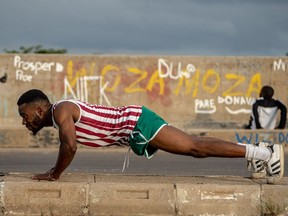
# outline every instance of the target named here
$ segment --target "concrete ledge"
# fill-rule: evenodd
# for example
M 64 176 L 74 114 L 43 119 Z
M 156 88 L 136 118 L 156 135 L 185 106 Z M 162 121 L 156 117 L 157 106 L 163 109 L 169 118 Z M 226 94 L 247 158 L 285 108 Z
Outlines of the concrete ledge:
M 146 176 L 124 175 L 82 174 L 63 174 L 60 180 L 55 182 L 39 181 L 30 180 L 31 173 L 11 173 L 3 177 L 0 177 L 0 215 L 116 215 L 263 215 L 272 211 L 283 215 L 288 214 L 288 177 L 283 178 L 277 185 L 266 185 L 264 180 L 253 181 L 247 178 L 231 176 L 176 177 L 174 176 Z

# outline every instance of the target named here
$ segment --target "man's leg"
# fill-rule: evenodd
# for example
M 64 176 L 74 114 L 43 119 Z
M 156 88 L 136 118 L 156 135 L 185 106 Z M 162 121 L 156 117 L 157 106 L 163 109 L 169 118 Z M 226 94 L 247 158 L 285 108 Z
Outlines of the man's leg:
M 284 158 L 283 147 L 278 145 L 272 145 L 269 147 L 263 147 L 247 144 L 249 145 L 238 144 L 211 137 L 200 137 L 192 136 L 172 126 L 167 125 L 162 128 L 154 138 L 150 141 L 150 145 L 154 146 L 156 148 L 172 153 L 185 155 L 189 155 L 195 157 L 201 158 L 208 157 L 224 157 L 228 158 L 245 157 L 248 161 L 257 160 L 263 161 L 262 164 L 270 175 L 266 182 L 273 184 L 277 182 L 281 179 L 283 175 L 284 165 Z M 273 172 L 275 164 L 277 165 L 277 172 Z
M 167 125 L 162 128 L 158 133 L 153 140 L 150 141 L 150 145 L 160 149 L 168 152 L 177 154 L 188 155 L 201 158 L 206 157 L 240 157 L 244 158 L 246 153 L 246 147 L 242 145 L 238 145 L 234 143 L 222 140 L 216 138 L 206 137 L 199 137 L 190 135 L 172 126 Z

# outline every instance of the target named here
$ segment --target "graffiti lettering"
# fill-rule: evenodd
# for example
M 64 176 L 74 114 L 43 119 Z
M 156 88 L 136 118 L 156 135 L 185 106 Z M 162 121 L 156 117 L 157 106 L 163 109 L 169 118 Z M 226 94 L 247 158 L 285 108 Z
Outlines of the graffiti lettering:
M 208 71 L 204 74 L 202 81 L 202 85 L 204 90 L 209 93 L 214 93 L 219 86 L 220 82 L 220 78 L 219 74 L 215 71 L 211 69 L 210 70 L 206 70 Z M 215 77 L 215 80 L 212 78 Z
M 88 81 L 98 81 L 100 89 L 99 90 L 99 104 L 103 104 L 103 98 L 104 98 L 107 104 L 110 105 L 111 105 L 110 100 L 109 102 L 108 98 L 105 93 L 105 90 L 108 84 L 108 82 L 106 82 L 102 87 L 102 77 L 96 76 L 85 76 L 77 78 L 76 79 L 76 86 L 77 96 L 68 81 L 66 76 L 64 79 L 64 97 L 67 98 L 69 97 L 67 92 L 67 88 L 68 89 L 74 99 L 79 99 L 84 101 L 89 102 L 88 88 L 87 89 L 88 83 Z
M 278 137 L 279 143 L 288 143 L 288 133 L 285 134 L 281 132 L 281 133 L 278 134 Z
M 149 92 L 152 92 L 153 88 L 154 85 L 157 84 L 159 85 L 159 95 L 163 95 L 164 93 L 165 82 L 164 82 L 163 78 L 159 77 L 159 75 L 158 71 L 155 71 L 152 75 L 147 85 L 147 87 L 146 87 Z
M 122 74 L 122 69 L 115 65 L 109 65 L 104 66 L 100 73 L 101 74 L 97 79 L 101 80 L 101 86 L 97 84 L 100 88 L 99 103 L 105 102 L 111 104 L 106 94 L 122 89 L 124 93 L 152 93 L 153 98 L 157 94 L 160 96 L 165 94 L 166 85 L 165 80 L 169 78 L 173 80 L 178 79 L 178 83 L 173 92 L 176 96 L 180 94 L 180 90 L 184 87 L 184 95 L 192 94 L 192 98 L 196 98 L 201 87 L 206 93 L 213 94 L 219 89 L 222 82 L 220 73 L 213 69 L 209 69 L 204 73 L 202 77 L 199 69 L 195 69 L 194 65 L 188 63 L 185 73 L 182 69 L 181 63 L 178 61 L 178 70 L 173 71 L 173 63 L 169 63 L 164 59 L 160 58 L 158 61 L 158 70 L 154 71 L 149 78 L 149 71 L 131 67 L 127 68 L 126 74 Z M 195 99 L 195 113 L 215 113 L 217 109 L 217 104 L 226 104 L 225 110 L 230 114 L 235 115 L 242 113 L 251 114 L 250 108 L 255 98 L 250 97 L 253 92 L 257 92 L 258 96 L 261 86 L 261 74 L 257 73 L 252 76 L 249 83 L 248 89 L 244 91 L 242 85 L 246 80 L 245 76 L 232 73 L 224 74 L 225 82 L 230 81 L 232 85 L 225 85 L 227 88 L 215 99 Z M 73 61 L 69 61 L 67 65 L 67 77 L 64 82 L 65 98 L 70 91 L 71 97 L 88 101 L 90 88 L 87 87 L 87 73 L 88 69 L 81 67 L 74 71 Z M 249 108 L 232 109 L 233 105 L 245 106 L 249 106 Z M 89 70 L 91 76 L 95 67 L 95 63 L 93 63 Z M 149 83 L 146 84 L 147 78 Z M 242 91 L 237 90 L 242 88 Z
M 274 71 L 279 70 L 277 71 L 281 70 L 285 71 L 286 69 L 286 63 L 282 61 L 284 60 L 280 59 L 277 61 L 279 62 L 275 61 L 273 63 L 273 69 Z M 287 62 L 287 66 L 288 68 L 288 64 Z
M 234 104 L 235 105 L 247 105 L 251 106 L 254 103 L 255 99 L 256 98 L 248 97 L 247 97 L 227 96 L 225 98 L 218 96 L 218 103 L 220 104 L 225 103 L 226 105 L 230 105 Z
M 207 70 L 202 77 L 199 69 L 195 69 L 194 65 L 188 64 L 185 71 L 182 70 L 181 62 L 178 62 L 178 70 L 173 72 L 173 63 L 169 63 L 164 59 L 160 58 L 158 61 L 158 70 L 154 71 L 153 73 L 133 67 L 127 68 L 128 75 L 126 75 L 124 80 L 122 70 L 117 66 L 113 65 L 109 65 L 104 66 L 100 73 L 102 78 L 102 86 L 109 81 L 105 91 L 111 93 L 115 91 L 121 86 L 125 93 L 147 92 L 151 92 L 155 85 L 159 85 L 155 89 L 157 89 L 159 95 L 164 95 L 165 83 L 164 78 L 170 78 L 174 80 L 178 79 L 178 83 L 176 87 L 173 91 L 175 95 L 179 95 L 182 88 L 184 88 L 184 95 L 192 94 L 192 98 L 196 98 L 201 87 L 207 93 L 212 94 L 219 90 L 221 83 L 221 78 L 220 73 L 212 69 Z M 224 97 L 229 96 L 243 96 L 250 97 L 255 91 L 258 95 L 262 86 L 261 83 L 261 74 L 257 73 L 252 76 L 247 90 L 243 91 L 243 87 L 240 85 L 245 84 L 245 78 L 243 75 L 229 73 L 224 75 L 225 77 L 225 81 L 231 81 L 232 85 L 224 85 L 228 88 L 219 94 Z M 67 65 L 67 79 L 72 88 L 76 87 L 76 82 L 81 82 L 75 79 L 78 77 L 87 76 L 87 68 L 78 68 L 76 73 L 73 68 L 73 62 L 69 61 Z M 90 75 L 93 75 L 94 62 L 90 68 Z M 135 75 L 135 78 L 128 78 L 129 74 Z M 144 84 L 147 79 L 149 79 L 148 83 L 145 88 Z M 127 87 L 123 86 L 122 81 Z M 245 112 L 248 110 L 244 110 L 241 112 Z M 152 76 L 148 77 L 150 73 Z M 81 87 L 80 83 L 77 84 Z
M 235 80 L 235 81 L 234 85 L 233 85 L 224 92 L 223 91 L 223 96 L 229 96 L 227 95 L 234 96 L 238 96 L 242 94 L 241 92 L 233 92 L 234 89 L 238 86 L 245 81 L 245 77 L 241 75 L 233 74 L 226 74 L 225 77 L 227 80 Z
M 249 107 L 251 107 L 255 100 L 255 98 L 249 97 L 241 97 L 233 96 L 235 97 L 230 96 L 226 96 L 225 98 L 218 96 L 218 102 L 219 104 L 223 104 L 223 103 L 227 105 L 249 105 Z M 229 113 L 234 115 L 236 114 L 243 113 L 247 113 L 247 114 L 251 113 L 251 109 L 246 109 L 244 108 L 236 110 L 233 110 L 226 106 L 225 108 Z
M 37 62 L 29 61 L 25 61 L 21 59 L 21 57 L 16 55 L 14 58 L 14 62 L 13 64 L 16 69 L 16 80 L 23 81 L 31 82 L 33 77 L 31 76 L 33 75 L 25 75 L 24 72 L 27 71 L 32 71 L 36 76 L 38 73 L 39 72 L 51 72 L 54 68 L 55 66 L 55 71 L 58 72 L 62 72 L 64 68 L 62 64 L 58 63 L 50 62 L 45 62 L 35 61 Z
M 235 133 L 236 138 L 237 142 L 242 143 L 250 144 L 256 142 L 265 142 L 281 144 L 286 143 L 284 144 L 288 143 L 288 133 L 280 132 L 266 132 L 252 133 L 252 132 L 248 135 L 242 135 L 239 133 Z
M 173 75 L 173 63 L 169 63 L 171 64 L 169 66 L 165 59 L 160 58 L 158 61 L 158 67 L 159 77 L 164 78 L 170 77 L 172 79 L 178 79 L 182 77 L 190 78 L 190 73 L 194 73 L 196 70 L 194 65 L 192 64 L 188 64 L 186 67 L 186 71 L 184 71 L 183 72 L 182 67 L 180 62 L 178 62 L 178 69 L 176 75 Z M 163 66 L 166 70 L 166 73 L 163 69 L 162 71 Z
M 239 97 L 233 96 L 235 97 L 230 96 L 222 97 L 218 96 L 217 104 L 234 105 L 241 105 L 241 106 L 245 105 L 249 105 L 249 107 L 251 107 L 255 100 L 255 98 L 249 97 Z M 203 99 L 205 100 L 196 99 L 195 102 L 195 113 L 215 113 L 216 111 L 216 107 L 214 99 Z M 231 114 L 247 113 L 251 113 L 251 109 L 244 109 L 244 108 L 236 110 L 232 110 L 227 106 L 224 108 Z
M 256 92 L 257 94 L 258 95 L 261 89 L 262 85 L 261 78 L 261 74 L 259 73 L 257 73 L 253 75 L 250 81 L 248 89 L 246 95 L 247 97 L 251 96 L 252 92 Z
M 113 84 L 111 87 L 107 86 L 106 91 L 111 92 L 113 92 L 119 84 L 121 80 L 121 77 L 119 72 L 119 68 L 115 66 L 111 65 L 108 65 L 104 67 L 101 72 L 101 76 L 103 77 L 102 82 L 105 82 L 106 75 L 108 78 L 109 72 L 111 76 L 116 76 L 116 78 L 114 84 L 112 82 L 109 82 L 109 84 Z M 111 73 L 113 73 L 114 71 L 114 74 L 111 75 Z
M 191 89 L 192 89 L 194 85 L 194 90 L 192 92 L 192 97 L 194 98 L 196 97 L 198 93 L 199 83 L 200 75 L 200 71 L 198 70 L 197 69 L 191 79 L 187 79 L 186 77 L 182 77 L 179 79 L 177 87 L 174 92 L 176 94 L 174 95 L 179 95 L 181 88 L 184 84 L 186 86 L 185 93 L 185 95 L 187 95 L 191 93 Z
M 22 81 L 27 82 L 25 81 L 31 82 L 32 80 L 32 75 L 25 75 L 23 71 L 18 69 L 17 71 L 16 69 L 16 80 Z
M 195 101 L 195 113 L 215 113 L 216 111 L 216 107 L 214 101 L 214 99 L 207 99 L 203 100 L 197 99 Z
M 137 75 L 140 75 L 140 77 L 133 82 L 127 87 L 123 90 L 127 93 L 138 92 L 145 92 L 146 90 L 146 89 L 138 87 L 136 87 L 137 84 L 141 82 L 141 81 L 146 79 L 148 72 L 146 71 L 142 71 L 136 68 L 129 68 L 128 71 Z
M 57 72 L 61 72 L 63 71 L 63 67 L 60 63 L 56 63 L 56 67 L 54 62 L 47 63 L 49 62 L 38 62 L 40 61 L 35 62 L 23 61 L 20 56 L 15 56 L 14 59 L 14 67 L 27 71 L 31 71 L 36 75 L 37 75 L 39 71 L 43 71 L 48 72 L 52 71 L 52 67 L 55 66 Z
M 193 98 L 197 97 L 197 96 L 199 89 L 199 82 L 202 81 L 201 83 L 202 88 L 208 93 L 212 94 L 216 92 L 219 88 L 221 81 L 220 74 L 212 69 L 208 69 L 204 74 L 202 80 L 201 79 L 199 70 L 196 70 L 194 74 L 191 78 L 192 79 L 187 79 L 186 77 L 182 77 L 179 79 L 177 87 L 174 92 L 177 96 L 180 92 L 180 90 L 184 85 L 185 87 L 185 95 L 190 94 L 193 89 L 192 96 Z M 256 92 L 258 96 L 262 85 L 261 84 L 261 74 L 257 73 L 257 74 L 253 75 L 250 81 L 249 86 L 245 95 L 245 91 L 243 92 L 237 92 L 235 88 L 239 85 L 244 82 L 245 78 L 241 76 L 234 74 L 230 74 L 224 77 L 229 80 L 233 79 L 237 79 L 237 81 L 232 87 L 228 87 L 228 90 L 225 91 L 221 94 L 225 97 L 226 96 L 242 96 L 246 95 L 246 97 L 250 97 L 252 93 L 252 92 Z

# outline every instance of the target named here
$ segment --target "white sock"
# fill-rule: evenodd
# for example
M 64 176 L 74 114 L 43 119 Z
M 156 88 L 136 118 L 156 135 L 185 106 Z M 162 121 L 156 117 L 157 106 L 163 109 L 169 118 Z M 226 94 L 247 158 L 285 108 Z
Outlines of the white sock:
M 246 147 L 246 153 L 245 158 L 249 159 L 247 160 L 252 160 L 252 159 L 268 161 L 271 157 L 271 152 L 268 148 L 264 147 L 257 147 L 250 144 L 247 144 Z

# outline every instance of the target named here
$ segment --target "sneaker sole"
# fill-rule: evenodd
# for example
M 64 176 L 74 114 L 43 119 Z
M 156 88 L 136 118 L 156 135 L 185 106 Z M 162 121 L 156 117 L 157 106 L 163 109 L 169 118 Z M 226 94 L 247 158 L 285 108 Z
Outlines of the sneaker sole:
M 266 172 L 259 172 L 257 173 L 256 171 L 255 173 L 251 173 L 251 177 L 252 179 L 256 179 L 267 178 L 267 176 Z

